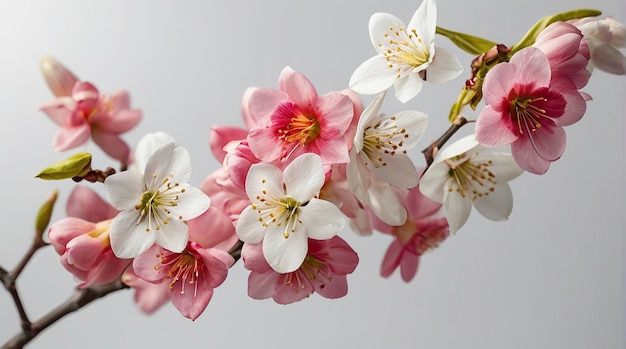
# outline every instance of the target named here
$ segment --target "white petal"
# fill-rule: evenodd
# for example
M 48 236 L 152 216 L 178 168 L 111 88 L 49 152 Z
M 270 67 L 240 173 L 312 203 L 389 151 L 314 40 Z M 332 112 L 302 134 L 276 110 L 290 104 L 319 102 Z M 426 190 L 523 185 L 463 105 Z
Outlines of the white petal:
M 169 143 L 175 143 L 175 139 L 167 133 L 163 132 L 156 132 L 154 133 L 150 133 L 146 135 L 138 142 L 134 155 L 135 159 L 135 163 L 139 169 L 143 172 L 147 163 L 149 157 L 159 148 Z
M 358 67 L 353 73 L 349 82 L 349 87 L 357 93 L 365 95 L 370 95 L 377 94 L 387 89 L 393 85 L 396 80 L 396 71 L 388 67 L 388 63 L 383 55 L 377 55 L 367 60 Z
M 434 41 L 436 28 L 437 10 L 435 0 L 423 0 L 411 19 L 408 26 L 411 29 L 415 29 L 420 38 L 429 46 Z
M 275 231 L 267 234 L 263 240 L 263 253 L 269 265 L 278 273 L 286 273 L 294 271 L 300 267 L 306 256 L 308 251 L 308 239 L 303 229 L 297 229 L 296 232 L 290 233 L 288 238 L 285 238 L 282 233 Z
M 423 81 L 417 73 L 410 73 L 398 79 L 397 79 L 394 85 L 395 91 L 395 96 L 400 102 L 405 103 L 407 102 L 417 95 L 422 89 Z
M 493 221 L 500 221 L 508 219 L 508 218 L 512 211 L 513 203 L 513 199 L 512 192 L 509 185 L 505 182 L 496 185 L 493 192 L 488 195 L 477 198 L 473 203 L 475 208 L 485 217 Z
M 492 165 L 488 168 L 496 177 L 497 183 L 505 183 L 521 175 L 525 171 L 519 167 L 511 155 L 507 153 L 493 152 L 487 149 L 484 149 L 474 156 L 473 161 L 475 163 L 486 162 L 492 160 Z
M 159 148 L 149 157 L 144 170 L 144 180 L 148 191 L 153 192 L 157 190 L 164 182 L 165 178 L 170 176 L 173 163 L 173 156 L 175 147 L 175 143 L 169 143 Z
M 283 173 L 283 180 L 285 184 L 287 194 L 291 196 L 297 201 L 301 203 L 307 202 L 319 192 L 325 181 L 325 177 L 323 165 L 321 158 L 317 154 L 311 153 L 307 153 L 299 156 L 286 167 Z
M 189 153 L 186 148 L 179 146 L 174 149 L 171 168 L 171 173 L 173 176 L 173 180 L 179 183 L 186 183 L 190 180 L 192 170 L 191 161 Z
M 405 207 L 403 206 L 399 197 L 389 184 L 382 182 L 373 182 L 368 191 L 369 197 L 367 201 L 367 205 L 380 220 L 387 224 L 396 226 L 403 225 L 407 218 L 407 213 Z
M 439 203 L 443 203 L 444 197 L 444 186 L 449 178 L 449 169 L 448 165 L 442 162 L 434 162 L 421 177 L 419 183 L 419 191 L 425 196 Z
M 435 162 L 440 162 L 447 159 L 466 153 L 470 153 L 472 154 L 480 150 L 485 149 L 475 139 L 475 135 L 471 134 L 464 137 L 458 140 L 452 144 L 446 147 L 438 153 L 435 159 Z
M 306 206 L 300 208 L 300 219 L 303 223 L 308 237 L 319 240 L 324 240 L 329 239 L 336 235 L 345 226 L 345 217 L 335 205 L 327 201 L 318 199 L 311 199 Z
M 450 183 L 444 188 L 443 206 L 448 220 L 450 233 L 455 234 L 466 222 L 471 211 L 471 199 L 468 197 L 463 197 L 454 189 L 451 191 L 447 190 L 448 187 L 456 188 Z M 453 179 L 448 180 L 453 182 Z
M 161 229 L 156 231 L 155 234 L 156 243 L 167 250 L 177 253 L 182 252 L 186 246 L 188 241 L 188 226 L 183 221 L 173 220 L 166 225 L 161 226 Z
M 389 37 L 384 34 L 389 34 L 390 28 L 393 27 L 394 31 L 400 28 L 406 29 L 405 23 L 394 15 L 387 13 L 374 13 L 370 18 L 368 25 L 371 43 L 378 52 L 381 53 L 387 50 L 387 48 L 396 48 L 389 44 Z
M 357 129 L 354 141 L 354 146 L 359 153 L 363 146 L 363 141 L 364 131 L 367 126 L 373 125 L 381 119 L 380 114 L 380 109 L 385 96 L 387 92 L 382 92 L 371 102 L 361 114 L 358 122 Z
M 142 198 L 142 194 L 144 190 L 144 181 L 142 173 L 133 168 L 126 170 L 107 177 L 104 182 L 106 195 L 108 200 L 112 206 L 119 210 L 134 210 L 136 205 L 141 203 Z
M 259 220 L 259 214 L 251 207 L 253 206 L 249 206 L 242 211 L 236 224 L 236 231 L 237 235 L 242 242 L 254 244 L 261 242 L 265 234 L 266 229 Z
M 283 172 L 275 166 L 265 163 L 258 163 L 252 165 L 249 170 L 246 178 L 245 189 L 250 200 L 254 203 L 259 203 L 257 196 L 266 197 L 264 196 L 284 197 L 283 182 Z
M 146 231 L 146 224 L 137 224 L 139 219 L 139 215 L 137 211 L 120 212 L 111 223 L 109 236 L 111 247 L 115 255 L 119 258 L 135 258 L 150 248 L 154 243 L 155 239 L 155 235 L 153 231 Z
M 183 184 L 178 187 L 185 192 L 179 193 L 179 199 L 176 205 L 168 208 L 174 220 L 186 221 L 197 217 L 204 213 L 210 207 L 210 199 L 206 194 L 199 189 L 188 184 Z
M 426 76 L 426 81 L 436 84 L 444 83 L 452 80 L 458 77 L 463 71 L 463 66 L 457 57 L 453 54 L 445 49 L 440 47 L 435 47 L 436 51 L 432 63 L 428 66 Z
M 421 112 L 413 110 L 407 110 L 395 114 L 395 124 L 398 128 L 406 130 L 405 134 L 409 137 L 405 137 L 401 134 L 396 137 L 403 137 L 403 144 L 402 149 L 410 149 L 416 145 L 420 141 L 424 134 L 428 124 L 428 116 Z
M 419 178 L 418 174 L 412 161 L 408 156 L 401 154 L 390 155 L 385 153 L 383 157 L 386 166 L 372 167 L 373 172 L 384 181 L 398 188 L 413 188 L 418 184 Z

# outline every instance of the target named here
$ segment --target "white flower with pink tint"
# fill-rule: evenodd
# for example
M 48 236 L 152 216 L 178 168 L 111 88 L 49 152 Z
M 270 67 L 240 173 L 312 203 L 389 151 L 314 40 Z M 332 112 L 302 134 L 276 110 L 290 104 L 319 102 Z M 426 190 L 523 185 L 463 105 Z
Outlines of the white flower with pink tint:
M 155 243 L 173 252 L 181 252 L 187 244 L 188 236 L 188 227 L 185 221 L 195 218 L 205 212 L 209 206 L 211 200 L 203 192 L 188 183 L 191 175 L 191 161 L 188 151 L 174 142 L 168 141 L 172 137 L 160 133 L 147 135 L 140 142 L 136 152 L 136 163 L 127 170 L 107 177 L 104 184 L 108 200 L 117 209 L 121 211 L 113 220 L 111 227 L 111 245 L 116 255 L 121 258 L 133 258 L 143 253 Z
M 273 165 L 262 163 L 252 165 L 247 175 L 245 189 L 251 204 L 242 211 L 236 226 L 236 232 L 242 242 L 254 244 L 263 242 L 263 253 L 270 266 L 279 273 L 291 272 L 299 268 L 307 254 L 308 238 L 322 240 L 332 238 L 344 227 L 344 216 L 336 206 L 327 201 L 317 198 L 325 180 L 324 166 L 319 155 L 309 153 L 301 155 L 295 159 L 282 171 Z
M 254 124 L 248 136 L 248 143 L 255 156 L 264 162 L 288 161 L 304 153 L 314 153 L 320 156 L 324 164 L 343 163 L 348 162 L 348 143 L 344 136 L 350 126 L 353 116 L 353 103 L 349 97 L 339 92 L 331 92 L 322 96 L 318 96 L 316 89 L 304 75 L 286 66 L 280 74 L 278 85 L 280 89 L 260 88 L 249 91 L 249 95 L 247 112 Z
M 359 259 L 355 251 L 343 240 L 339 236 L 326 240 L 308 240 L 308 252 L 304 261 L 298 269 L 292 272 L 280 274 L 273 270 L 264 258 L 260 244 L 245 244 L 242 251 L 242 257 L 245 268 L 251 270 L 248 280 L 248 295 L 254 299 L 264 299 L 271 298 L 279 304 L 289 304 L 303 299 L 315 292 L 326 298 L 334 299 L 345 296 L 348 291 L 347 279 L 346 275 L 354 271 L 358 263 Z
M 510 154 L 496 152 L 482 145 L 474 140 L 474 135 L 468 135 L 445 148 L 438 154 L 434 162 L 421 177 L 419 187 L 422 194 L 438 203 L 442 203 L 449 225 L 450 232 L 454 234 L 466 223 L 473 205 L 484 217 L 494 221 L 506 220 L 512 211 L 513 203 L 512 191 L 507 183 L 524 172 L 515 162 Z
M 588 17 L 570 22 L 578 27 L 584 36 L 585 40 L 589 46 L 591 59 L 589 63 L 590 69 L 595 67 L 606 72 L 614 74 L 622 75 L 626 74 L 626 57 L 623 50 L 626 48 L 626 27 L 614 18 L 610 17 L 598 19 Z
M 408 25 L 393 15 L 386 13 L 376 13 L 371 16 L 369 23 L 370 38 L 377 54 L 360 65 L 354 72 L 350 79 L 349 86 L 357 92 L 366 95 L 377 94 L 387 89 L 393 85 L 395 89 L 395 97 L 404 104 L 417 95 L 422 89 L 423 81 L 434 83 L 445 83 L 459 76 L 463 70 L 460 61 L 450 52 L 434 45 L 436 26 L 437 10 L 435 0 L 423 0 L 410 21 Z

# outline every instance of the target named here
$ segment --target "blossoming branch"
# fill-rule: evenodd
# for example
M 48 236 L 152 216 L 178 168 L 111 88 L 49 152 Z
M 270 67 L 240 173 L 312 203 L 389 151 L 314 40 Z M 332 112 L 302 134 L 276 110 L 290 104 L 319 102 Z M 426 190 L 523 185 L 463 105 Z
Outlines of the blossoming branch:
M 387 234 L 394 237 L 381 263 L 380 275 L 387 278 L 397 270 L 406 283 L 417 275 L 420 258 L 462 230 L 473 208 L 490 221 L 505 221 L 513 211 L 513 192 L 508 182 L 522 175 L 543 175 L 566 152 L 566 127 L 581 120 L 592 97 L 583 90 L 597 70 L 626 76 L 626 28 L 613 17 L 599 18 L 599 10 L 576 10 L 541 18 L 516 44 L 509 46 L 437 26 L 436 0 L 424 0 L 407 23 L 394 15 L 380 12 L 371 16 L 368 30 L 375 54 L 357 67 L 342 91 L 319 92 L 309 78 L 288 66 L 279 73 L 277 87 L 251 87 L 242 94 L 242 117 L 245 127 L 213 126 L 210 131 L 210 151 L 222 165 L 196 185 L 191 183 L 192 159 L 183 142 L 164 132 L 147 133 L 134 147 L 125 142 L 122 135 L 136 126 L 145 115 L 132 105 L 127 90 L 105 95 L 91 82 L 83 81 L 53 57 L 41 60 L 42 73 L 54 97 L 39 108 L 59 127 L 51 146 L 57 151 L 69 151 L 91 140 L 120 165 L 104 169 L 92 168 L 92 153 L 78 152 L 43 169 L 36 177 L 48 180 L 73 180 L 77 184 L 67 200 L 66 217 L 49 225 L 56 193 L 39 209 L 34 243 L 14 270 L 0 268 L 0 278 L 12 297 L 21 320 L 21 331 L 3 347 L 20 348 L 62 317 L 114 291 L 132 288 L 138 308 L 149 314 L 170 301 L 183 316 L 193 320 L 201 316 L 235 264 L 249 270 L 248 295 L 254 299 L 271 299 L 280 304 L 296 303 L 314 294 L 331 299 L 348 295 L 348 278 L 363 257 L 344 239 L 348 228 L 358 235 Z M 76 295 L 37 321 L 30 321 L 15 283 L 34 253 L 50 244 L 59 255 L 62 266 L 78 280 Z M 430 116 L 415 109 L 384 111 L 384 99 L 395 98 L 406 104 L 431 84 L 448 84 L 463 74 L 467 77 L 448 112 L 449 128 L 436 140 L 423 139 Z M 464 66 L 437 34 L 476 58 Z M 457 130 L 474 126 L 474 133 L 451 142 Z M 424 163 L 415 163 L 411 151 L 422 144 Z M 469 119 L 466 108 L 479 111 L 476 119 Z M 361 95 L 374 96 L 370 104 L 364 106 Z M 105 197 L 88 187 L 102 185 Z

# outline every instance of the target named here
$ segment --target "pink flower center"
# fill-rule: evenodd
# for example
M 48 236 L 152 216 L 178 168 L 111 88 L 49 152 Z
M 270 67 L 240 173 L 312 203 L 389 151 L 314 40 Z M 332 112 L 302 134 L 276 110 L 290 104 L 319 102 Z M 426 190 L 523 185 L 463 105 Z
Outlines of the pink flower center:
M 283 128 L 278 130 L 279 138 L 290 143 L 296 143 L 299 145 L 306 145 L 314 141 L 320 134 L 320 126 L 316 118 L 312 116 L 299 113 L 295 116 L 290 118 L 290 122 Z
M 547 102 L 547 99 L 543 97 L 533 98 L 516 96 L 514 99 L 510 99 L 510 114 L 513 119 L 512 121 L 517 124 L 519 133 L 524 135 L 524 129 L 528 132 L 534 132 L 541 128 L 541 118 L 546 116 L 546 110 L 537 106 L 537 102 Z
M 397 237 L 398 241 L 407 248 L 410 252 L 421 255 L 430 250 L 436 249 L 447 236 L 446 230 L 447 224 L 438 220 L 429 221 L 424 224 L 419 224 L 409 219 L 408 219 L 403 226 L 394 227 L 392 234 Z
M 302 289 L 306 288 L 306 283 L 311 283 L 316 280 L 320 283 L 320 288 L 324 288 L 326 284 L 332 282 L 333 277 L 330 272 L 330 268 L 315 257 L 311 256 L 307 256 L 298 270 L 289 274 L 285 275 L 285 286 L 296 286 L 296 289 L 292 292 L 297 293 Z
M 185 251 L 179 254 L 160 255 L 161 259 L 161 264 L 170 266 L 169 270 L 165 276 L 172 279 L 168 287 L 173 291 L 176 285 L 180 280 L 180 294 L 184 294 L 186 285 L 188 284 L 194 287 L 194 298 L 197 293 L 197 284 L 200 273 L 204 270 L 204 264 L 198 262 L 198 260 L 192 253 Z M 158 269 L 158 264 L 154 269 Z

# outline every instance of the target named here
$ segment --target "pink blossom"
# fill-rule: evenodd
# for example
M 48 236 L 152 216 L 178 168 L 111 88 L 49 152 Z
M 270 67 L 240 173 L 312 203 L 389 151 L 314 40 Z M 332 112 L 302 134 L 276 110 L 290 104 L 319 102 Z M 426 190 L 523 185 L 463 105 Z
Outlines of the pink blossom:
M 218 169 L 204 179 L 200 187 L 201 190 L 211 198 L 211 205 L 209 209 L 213 208 L 219 210 L 233 221 L 237 220 L 241 212 L 250 204 L 246 193 L 242 186 L 236 186 L 226 172 L 221 169 Z
M 580 31 L 574 26 L 565 22 L 555 22 L 547 27 L 539 33 L 533 46 L 540 49 L 545 55 L 550 65 L 551 73 L 551 80 L 563 79 L 572 81 L 578 90 L 583 88 L 587 83 L 591 75 L 590 71 L 586 69 L 590 58 L 589 48 Z
M 302 300 L 315 292 L 326 298 L 340 298 L 347 294 L 348 288 L 346 275 L 354 271 L 358 263 L 358 256 L 346 242 L 337 236 L 327 240 L 308 240 L 308 254 L 300 268 L 290 273 L 280 274 L 273 270 L 264 258 L 261 244 L 245 244 L 242 251 L 242 258 L 246 269 L 251 270 L 248 280 L 248 294 L 251 298 L 258 299 L 273 298 L 278 304 L 287 304 Z
M 318 96 L 316 89 L 304 75 L 286 66 L 280 74 L 278 85 L 280 89 L 259 88 L 252 91 L 249 97 L 248 112 L 255 125 L 250 131 L 248 141 L 250 148 L 256 157 L 265 162 L 284 161 L 305 153 L 315 153 L 321 157 L 324 164 L 343 163 L 348 162 L 348 142 L 344 136 L 352 122 L 354 110 L 352 101 L 349 97 L 339 92 L 331 92 L 322 96 Z
M 132 271 L 127 271 L 123 278 L 124 282 L 135 290 L 135 301 L 144 312 L 151 313 L 161 306 L 169 299 L 173 304 L 184 316 L 195 320 L 204 310 L 212 297 L 213 289 L 221 285 L 227 276 L 228 269 L 234 262 L 234 258 L 224 251 L 229 249 L 237 242 L 237 238 L 232 220 L 220 210 L 211 206 L 205 213 L 189 221 L 189 241 L 185 249 L 180 253 L 174 253 L 156 245 L 134 260 Z
M 421 193 L 417 186 L 409 190 L 397 190 L 404 193 L 403 202 L 407 210 L 408 216 L 406 222 L 399 226 L 392 226 L 374 218 L 374 225 L 377 230 L 394 236 L 395 238 L 387 250 L 381 266 L 381 276 L 388 277 L 399 267 L 402 279 L 406 282 L 411 281 L 417 273 L 420 257 L 425 253 L 438 247 L 449 235 L 448 223 L 446 218 L 438 216 L 441 208 L 440 204 L 428 198 Z
M 110 156 L 122 162 L 127 164 L 130 151 L 128 145 L 118 136 L 135 127 L 142 117 L 141 111 L 136 109 L 130 109 L 130 98 L 127 92 L 121 91 L 109 96 L 100 94 L 96 87 L 88 82 L 76 82 L 73 87 L 71 96 L 62 96 L 42 106 L 41 110 L 47 114 L 53 121 L 61 127 L 57 132 L 53 140 L 53 148 L 57 151 L 63 151 L 77 147 L 85 143 L 91 137 L 98 146 Z
M 112 252 L 109 241 L 109 230 L 111 219 L 117 212 L 94 192 L 86 187 L 77 186 L 68 199 L 67 209 L 69 217 L 59 220 L 50 227 L 48 237 L 55 250 L 61 257 L 61 264 L 81 282 L 80 288 L 110 283 L 119 278 L 126 267 L 130 264 L 130 260 L 117 258 Z
M 476 140 L 487 146 L 500 146 L 511 144 L 513 157 L 519 166 L 532 173 L 543 174 L 548 170 L 550 163 L 560 158 L 565 149 L 566 137 L 563 127 L 579 120 L 585 112 L 586 105 L 573 83 L 563 80 L 551 81 L 551 71 L 549 62 L 544 53 L 538 48 L 528 47 L 517 52 L 508 63 L 501 63 L 490 70 L 485 79 L 483 90 L 486 106 L 478 117 L 476 125 Z
M 223 162 L 225 158 L 227 153 L 225 149 L 230 142 L 244 140 L 247 136 L 247 130 L 238 127 L 226 126 L 213 126 L 211 128 L 209 142 L 210 148 L 212 152 L 215 157 L 219 162 Z

